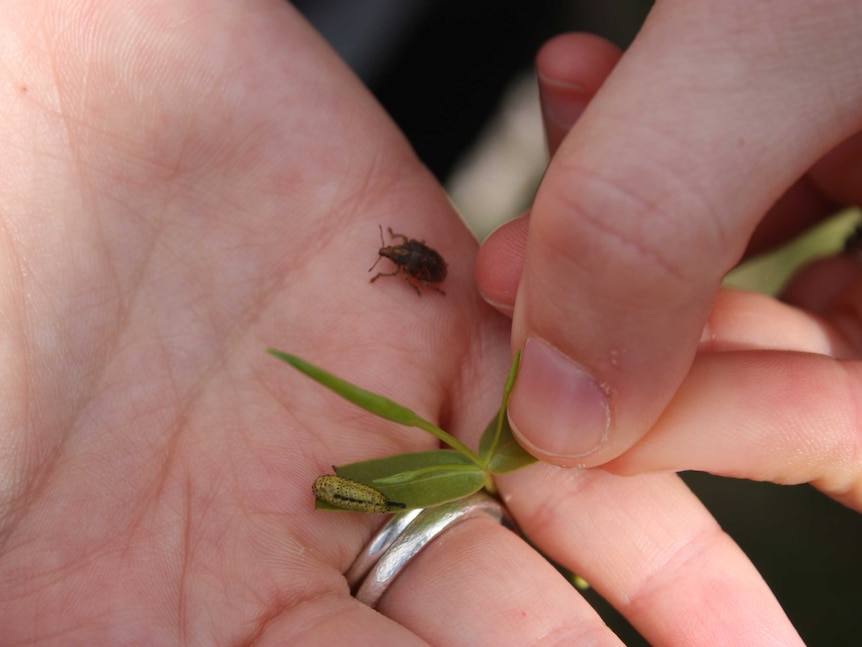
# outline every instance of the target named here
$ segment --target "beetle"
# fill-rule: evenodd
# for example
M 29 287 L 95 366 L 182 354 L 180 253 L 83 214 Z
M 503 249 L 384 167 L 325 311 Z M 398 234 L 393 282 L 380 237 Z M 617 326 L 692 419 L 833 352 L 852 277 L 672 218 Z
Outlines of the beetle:
M 401 273 L 407 281 L 421 297 L 420 291 L 414 280 L 445 295 L 445 292 L 436 286 L 429 284 L 442 282 L 447 277 L 447 264 L 438 252 L 419 241 L 400 234 L 395 234 L 391 227 L 387 228 L 391 239 L 401 239 L 401 244 L 386 246 L 383 239 L 382 226 L 379 226 L 382 245 L 378 252 L 378 258 L 368 271 L 372 271 L 381 258 L 385 257 L 389 259 L 396 265 L 396 269 L 389 273 L 380 272 L 371 279 L 371 284 L 382 276 L 394 276 Z
M 335 475 L 324 475 L 317 478 L 312 487 L 314 494 L 316 498 L 335 507 L 352 511 L 371 513 L 382 513 L 405 509 L 406 504 L 389 500 L 377 489 L 359 482 Z

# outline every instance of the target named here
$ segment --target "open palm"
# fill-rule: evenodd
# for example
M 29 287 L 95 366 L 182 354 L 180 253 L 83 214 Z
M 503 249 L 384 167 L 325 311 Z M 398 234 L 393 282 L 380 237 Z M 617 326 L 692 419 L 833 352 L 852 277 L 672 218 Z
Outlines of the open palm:
M 527 644 L 591 638 L 608 645 L 616 640 L 575 591 L 525 541 L 487 520 L 465 522 L 421 554 L 373 611 L 351 598 L 342 574 L 382 521 L 375 516 L 314 512 L 310 484 L 331 465 L 433 446 L 424 434 L 383 422 L 345 403 L 264 353 L 268 345 L 283 348 L 397 401 L 473 443 L 497 405 L 509 358 L 507 324 L 478 298 L 472 278 L 475 243 L 385 115 L 296 14 L 281 3 L 108 3 L 33 2 L 3 8 L 2 169 L 3 424 L 0 430 L 0 636 L 2 644 L 122 645 L 211 644 Z M 673 475 L 627 479 L 537 467 L 505 479 L 501 487 L 527 532 L 559 560 L 580 570 L 648 635 L 671 644 L 698 626 L 709 643 L 752 628 L 744 619 L 756 616 L 776 637 L 792 631 L 753 568 Z M 427 241 L 450 262 L 445 296 L 428 290 L 420 297 L 398 277 L 370 283 L 367 269 L 376 258 L 378 224 Z M 558 499 L 579 490 L 583 518 L 595 517 L 577 531 L 600 540 L 576 542 L 571 518 L 555 514 Z M 711 603 L 743 621 L 701 611 L 684 620 L 666 618 L 699 607 L 693 596 L 726 582 Z M 626 523 L 639 524 L 608 547 L 606 534 Z M 700 565 L 716 558 L 722 567 L 702 572 Z M 664 501 L 670 504 L 665 516 L 649 514 Z

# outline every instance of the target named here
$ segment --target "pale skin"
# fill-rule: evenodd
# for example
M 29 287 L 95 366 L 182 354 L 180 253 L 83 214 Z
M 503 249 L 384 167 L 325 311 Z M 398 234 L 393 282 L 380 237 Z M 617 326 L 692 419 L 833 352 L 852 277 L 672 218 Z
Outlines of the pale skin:
M 0 290 L 4 329 L 0 444 L 0 621 L 7 643 L 49 645 L 183 644 L 400 645 L 517 644 L 620 644 L 582 598 L 525 541 L 487 520 L 464 523 L 428 549 L 404 572 L 373 612 L 350 596 L 342 574 L 382 521 L 380 517 L 314 511 L 310 483 L 334 464 L 432 446 L 427 437 L 371 418 L 265 354 L 268 345 L 290 350 L 350 380 L 406 404 L 473 444 L 496 406 L 510 357 L 508 321 L 480 300 L 472 276 L 476 245 L 437 186 L 381 109 L 293 10 L 282 2 L 3 2 L 0 6 L 4 120 L 0 120 L 2 215 Z M 585 577 L 653 643 L 662 644 L 799 644 L 793 629 L 754 567 L 672 473 L 626 478 L 541 465 L 511 476 L 499 485 L 523 529 L 539 547 Z M 430 243 L 449 261 L 445 298 L 419 299 L 403 281 L 369 284 L 366 268 L 377 252 L 377 226 L 382 220 Z
M 477 268 L 478 287 L 502 311 L 514 317 L 512 347 L 525 346 L 521 378 L 513 393 L 509 417 L 534 455 L 560 465 L 599 466 L 624 474 L 693 467 L 720 474 L 787 483 L 812 483 L 852 508 L 862 510 L 862 427 L 858 412 L 862 404 L 860 263 L 847 257 L 828 258 L 798 275 L 779 300 L 718 291 L 722 276 L 745 254 L 770 248 L 844 206 L 861 203 L 862 85 L 856 67 L 862 48 L 859 3 L 835 1 L 768 3 L 659 1 L 631 49 L 625 55 L 594 37 L 572 34 L 551 41 L 537 58 L 546 128 L 554 155 L 530 214 L 497 231 L 482 247 Z M 583 423 L 569 428 L 568 400 L 600 410 L 599 402 L 566 378 L 574 365 L 593 377 L 610 403 L 611 416 L 601 443 L 593 444 Z M 606 420 L 596 412 L 594 428 Z
M 617 419 L 607 443 L 595 453 L 576 460 L 581 465 L 603 464 L 606 470 L 623 474 L 691 468 L 734 477 L 793 484 L 810 483 L 853 509 L 862 510 L 862 436 L 858 412 L 862 390 L 862 328 L 860 321 L 860 260 L 841 255 L 813 263 L 792 280 L 778 300 L 755 294 L 716 289 L 719 276 L 703 283 L 709 306 L 700 320 L 691 311 L 667 321 L 661 334 L 689 335 L 685 328 L 695 322 L 699 327 L 689 372 L 654 425 L 627 427 Z M 844 205 L 862 202 L 858 179 L 862 139 L 855 133 L 817 160 L 803 178 L 794 183 L 763 217 L 749 239 L 731 229 L 751 254 L 783 241 Z M 617 65 L 621 55 L 613 46 L 589 34 L 568 34 L 549 42 L 537 58 L 541 90 L 545 99 L 545 126 L 553 153 L 569 133 L 559 119 L 574 123 Z M 482 247 L 477 264 L 478 283 L 488 300 L 511 317 L 518 297 L 531 288 L 522 270 L 530 261 L 526 237 L 539 217 L 534 212 L 497 230 Z M 650 370 L 659 372 L 674 361 L 674 354 L 686 353 L 679 344 L 670 348 L 668 361 L 656 363 Z M 697 229 L 711 227 L 694 216 L 686 223 L 692 236 L 705 234 Z M 531 443 L 532 451 L 546 460 L 566 464 L 574 461 L 547 454 Z M 630 449 L 615 457 L 631 439 L 620 438 L 626 433 L 644 435 Z M 698 263 L 717 268 L 718 262 L 707 253 L 692 269 L 694 284 Z M 619 280 L 614 258 L 614 272 L 596 272 L 599 281 Z M 623 380 L 648 379 L 648 375 L 628 373 L 615 367 Z M 612 315 L 602 319 L 606 334 L 615 329 Z M 650 280 L 648 263 L 635 281 Z M 704 307 L 691 298 L 684 308 Z M 622 327 L 635 315 L 620 315 Z M 613 299 L 611 286 L 600 298 Z M 518 424 L 521 434 L 528 434 L 529 426 Z M 514 407 L 528 403 L 513 396 Z M 562 184 L 548 188 L 548 192 L 564 190 Z M 633 353 L 643 349 L 648 332 Z M 647 239 L 651 229 L 640 227 Z M 563 309 L 576 305 L 563 301 Z M 637 320 L 649 317 L 642 311 Z
M 700 284 L 709 307 L 695 296 L 660 334 L 684 339 L 696 332 L 691 350 L 678 343 L 667 347 L 670 361 L 681 361 L 690 368 L 653 425 L 640 418 L 632 425 L 616 420 L 608 443 L 593 454 L 575 460 L 549 453 L 533 442 L 530 448 L 538 457 L 562 464 L 602 465 L 604 471 L 628 475 L 692 468 L 726 476 L 787 484 L 809 483 L 856 511 L 862 510 L 862 434 L 858 413 L 862 388 L 859 358 L 862 347 L 860 260 L 843 255 L 822 259 L 803 269 L 776 300 L 760 295 L 717 289 L 722 269 L 714 254 L 727 254 L 727 249 L 707 249 L 692 266 L 692 285 Z M 740 255 L 765 251 L 847 205 L 859 204 L 860 137 L 851 123 L 833 136 L 839 141 L 820 156 L 786 157 L 782 162 L 811 165 L 806 175 L 782 188 L 759 186 L 775 192 L 775 203 L 763 215 L 728 212 L 723 218 L 748 217 L 729 232 Z M 600 90 L 623 56 L 613 45 L 588 34 L 567 34 L 550 41 L 536 58 L 545 127 L 553 165 L 567 158 L 560 149 L 570 132 L 577 132 L 584 108 L 603 95 Z M 487 300 L 506 315 L 541 321 L 540 300 L 524 305 L 518 301 L 533 288 L 524 268 L 531 263 L 527 238 L 541 219 L 568 218 L 573 232 L 579 228 L 577 209 L 555 212 L 546 206 L 568 190 L 565 172 L 555 176 L 550 172 L 532 212 L 500 228 L 482 245 L 477 262 L 477 281 Z M 617 301 L 619 322 L 605 311 L 598 320 L 603 329 L 582 335 L 582 328 L 572 328 L 572 348 L 591 338 L 590 345 L 571 354 L 583 358 L 614 343 L 615 328 L 633 320 L 646 321 L 642 351 L 649 351 L 649 312 L 639 311 L 612 282 L 656 281 L 672 300 L 672 286 L 663 286 L 646 263 L 627 274 L 601 245 L 611 239 L 589 238 L 614 271 L 581 269 L 577 275 L 596 277 L 595 292 L 576 295 L 577 282 L 559 280 L 567 274 L 543 268 L 552 275 L 547 284 L 572 295 L 559 297 L 556 316 L 566 320 L 560 311 L 590 311 L 598 300 Z M 668 362 L 655 362 L 647 371 L 620 371 L 619 378 L 647 391 L 656 387 L 654 374 L 667 369 Z M 702 236 L 712 225 L 694 212 L 684 224 L 691 236 Z M 800 122 L 799 139 L 810 142 L 819 126 Z M 522 436 L 530 444 L 530 421 L 514 417 Z M 516 325 L 512 343 L 518 347 L 530 325 Z M 650 127 L 633 119 L 631 128 L 611 131 L 631 138 L 637 127 Z M 555 521 L 577 512 L 565 502 Z M 680 132 L 698 121 L 696 115 L 680 120 Z M 548 403 L 533 410 L 522 394 L 523 412 L 548 410 Z M 590 153 L 571 145 L 569 158 Z M 717 270 L 715 276 L 698 277 L 698 270 Z M 689 252 L 670 247 L 668 257 Z M 639 227 L 650 246 L 650 228 Z M 774 16 L 776 28 L 782 29 L 781 16 Z M 541 270 L 536 270 L 534 281 L 541 284 Z M 565 262 L 578 264 L 574 252 Z M 639 215 L 622 210 L 623 218 Z M 649 163 L 639 171 L 649 176 Z M 836 32 L 822 35 L 826 43 Z M 642 187 L 634 176 L 630 186 Z M 540 244 L 531 252 L 541 256 Z M 748 88 L 756 96 L 757 83 Z M 833 81 L 826 73 L 823 84 Z M 542 194 L 552 196 L 542 204 Z M 650 215 L 640 215 L 650 225 Z M 635 81 L 626 87 L 635 92 Z

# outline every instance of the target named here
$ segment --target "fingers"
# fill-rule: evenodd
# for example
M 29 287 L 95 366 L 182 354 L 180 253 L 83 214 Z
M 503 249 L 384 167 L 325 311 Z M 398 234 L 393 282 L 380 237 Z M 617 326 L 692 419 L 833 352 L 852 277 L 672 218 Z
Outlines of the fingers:
M 525 533 L 551 558 L 583 577 L 634 625 L 651 645 L 799 645 L 800 639 L 759 574 L 735 543 L 724 533 L 703 506 L 675 475 L 664 474 L 618 477 L 599 470 L 568 470 L 541 464 L 500 479 L 501 492 Z
M 542 116 L 548 148 L 552 156 L 561 142 L 614 67 L 620 56 L 619 49 L 605 40 L 589 34 L 574 33 L 559 36 L 546 43 L 537 55 L 536 64 Z M 503 225 L 490 234 L 481 247 L 476 262 L 476 280 L 483 297 L 487 302 L 508 316 L 512 316 L 526 252 L 526 240 L 529 221 L 526 215 Z
M 289 611 L 268 624 L 260 635 L 255 635 L 253 644 L 263 647 L 277 647 L 285 645 L 373 645 L 381 647 L 427 647 L 428 643 L 409 630 L 351 598 L 339 599 L 337 607 L 331 598 L 323 598 L 298 607 L 305 614 L 300 617 Z
M 689 4 L 684 12 L 672 4 L 658 4 L 640 35 L 556 153 L 535 200 L 514 319 L 513 346 L 524 349 L 520 375 L 510 402 L 510 418 L 521 441 L 539 458 L 564 465 L 603 463 L 628 449 L 654 423 L 688 370 L 720 279 L 742 254 L 760 216 L 816 159 L 858 127 L 860 85 L 843 85 L 837 96 L 832 85 L 850 68 L 836 50 L 824 51 L 819 44 L 821 26 L 804 7 L 779 16 L 745 3 L 745 11 L 717 11 L 708 3 Z M 835 28 L 850 36 L 838 22 L 857 20 L 835 1 Z
M 478 519 L 467 521 L 453 527 L 423 550 L 393 583 L 378 605 L 380 611 L 433 645 L 486 645 L 585 644 L 617 645 L 621 644 L 586 601 L 550 564 L 516 534 L 489 520 Z
M 848 255 L 840 255 L 833 258 L 824 259 L 808 268 L 790 284 L 785 297 L 821 314 L 854 351 L 852 356 L 858 359 L 862 350 L 862 274 L 860 270 L 859 260 Z
M 811 483 L 834 498 L 855 509 L 862 510 L 862 466 L 857 458 L 862 454 L 862 437 L 858 412 L 862 406 L 862 368 L 858 363 L 840 362 L 822 356 L 776 351 L 750 351 L 712 354 L 699 357 L 676 397 L 650 433 L 623 456 L 609 464 L 608 469 L 628 473 L 636 471 L 693 469 L 723 475 L 786 484 Z
M 536 61 L 542 116 L 549 150 L 552 156 L 564 138 L 617 63 L 621 54 L 618 48 L 605 40 L 591 34 L 575 33 L 561 35 L 547 42 L 537 55 Z
M 860 267 L 858 261 L 848 256 L 841 255 L 815 261 L 794 276 L 781 295 L 785 302 L 815 313 L 825 314 L 833 303 L 858 279 Z
M 313 548 L 304 552 L 304 561 L 291 567 L 289 582 L 296 588 L 278 587 L 259 597 L 270 605 L 251 622 L 245 621 L 246 628 L 243 643 L 265 646 L 296 645 L 341 645 L 346 643 L 360 645 L 420 647 L 428 644 L 411 631 L 351 597 L 342 574 L 331 567 L 321 572 L 320 564 L 315 562 Z
M 477 285 L 485 301 L 510 318 L 513 314 L 516 296 L 524 262 L 529 218 L 525 215 L 508 222 L 493 231 L 479 249 L 476 260 L 475 272 Z
M 839 205 L 828 197 L 810 176 L 806 175 L 790 187 L 778 200 L 766 214 L 753 233 L 746 249 L 746 256 L 765 252 L 800 234 L 821 220 L 835 213 Z
M 702 334 L 699 352 L 706 353 L 745 350 L 792 350 L 798 352 L 815 353 L 837 358 L 855 357 L 856 352 L 844 336 L 840 335 L 825 319 L 793 307 L 761 294 L 726 289 L 719 292 Z
M 754 233 L 748 247 L 748 253 L 756 253 L 777 245 L 798 234 L 823 218 L 833 214 L 842 206 L 858 204 L 862 197 L 862 133 L 857 133 L 841 143 L 816 163 L 808 173 L 791 187 L 768 212 Z
M 858 264 L 844 255 L 820 263 L 810 279 L 829 271 L 830 282 L 820 290 L 829 296 L 816 304 L 821 315 L 810 314 L 761 295 L 731 291 L 720 292 L 703 335 L 700 354 L 672 402 L 650 432 L 624 455 L 605 465 L 606 469 L 626 474 L 648 471 L 693 469 L 728 476 L 787 484 L 810 483 L 856 510 L 862 509 L 862 467 L 858 460 L 862 447 L 858 411 L 862 365 L 850 360 L 859 356 L 859 314 L 848 315 L 854 304 L 862 303 Z M 816 291 L 813 283 L 799 286 L 800 290 Z M 841 294 L 831 291 L 833 283 L 842 287 Z

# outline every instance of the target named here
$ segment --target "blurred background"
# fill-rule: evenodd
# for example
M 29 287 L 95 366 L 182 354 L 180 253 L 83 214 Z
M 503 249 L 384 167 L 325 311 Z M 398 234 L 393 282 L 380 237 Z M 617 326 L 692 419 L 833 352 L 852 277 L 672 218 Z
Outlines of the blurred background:
M 308 0 L 294 2 L 365 83 L 410 140 L 419 157 L 445 187 L 468 226 L 481 241 L 496 226 L 527 209 L 547 162 L 532 64 L 540 44 L 564 31 L 585 31 L 598 34 L 625 48 L 636 34 L 652 3 L 645 0 L 541 0 L 529 3 L 504 0 Z M 756 564 L 808 645 L 862 645 L 862 517 L 806 486 L 786 487 L 687 473 L 682 476 Z M 802 238 L 769 255 L 750 260 L 727 276 L 727 285 L 775 294 L 795 268 L 819 256 L 834 253 L 859 220 L 859 212 L 849 209 Z M 627 645 L 646 645 L 645 641 L 592 590 L 585 595 Z

